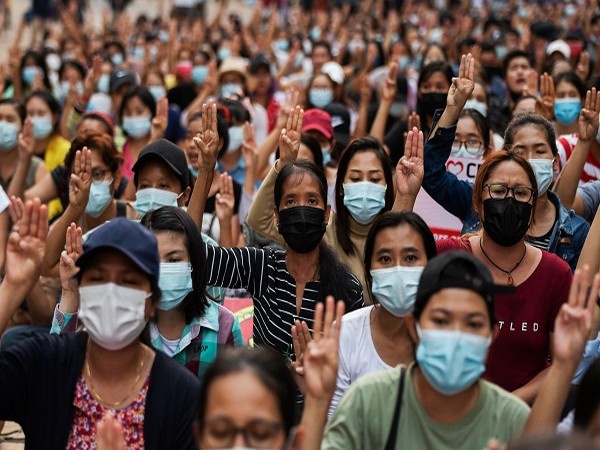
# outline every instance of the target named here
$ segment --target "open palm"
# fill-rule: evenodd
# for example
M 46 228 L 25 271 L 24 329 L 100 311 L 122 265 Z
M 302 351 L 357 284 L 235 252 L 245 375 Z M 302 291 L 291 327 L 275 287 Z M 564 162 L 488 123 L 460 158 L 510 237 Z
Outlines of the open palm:
M 424 150 L 423 133 L 415 127 L 407 133 L 404 155 L 399 161 L 396 167 L 395 178 L 397 194 L 405 195 L 416 197 L 421 186 L 424 174 L 423 154 Z
M 579 130 L 579 139 L 586 141 L 590 141 L 596 138 L 599 126 L 600 106 L 600 92 L 597 91 L 595 87 L 586 93 L 585 105 L 581 112 L 578 120 Z
M 454 107 L 462 109 L 474 90 L 475 84 L 474 80 L 475 64 L 475 60 L 471 53 L 462 56 L 459 71 L 459 76 L 452 79 L 452 83 L 447 96 L 447 107 Z
M 202 132 L 197 134 L 198 135 L 194 138 L 194 142 L 199 152 L 199 162 L 202 167 L 212 170 L 215 166 L 219 149 L 219 137 L 217 129 L 217 105 L 212 101 L 202 106 Z

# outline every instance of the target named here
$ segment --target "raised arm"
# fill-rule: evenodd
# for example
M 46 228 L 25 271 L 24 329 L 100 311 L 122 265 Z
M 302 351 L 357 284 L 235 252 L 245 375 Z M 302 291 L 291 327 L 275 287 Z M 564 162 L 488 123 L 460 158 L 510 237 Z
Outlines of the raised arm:
M 198 177 L 188 207 L 188 213 L 201 230 L 202 225 L 202 220 L 207 197 L 211 186 L 214 175 L 214 169 L 217 159 L 219 143 L 219 137 L 217 129 L 217 105 L 212 101 L 202 106 L 202 133 L 199 133 L 193 140 L 199 151 L 199 163 L 200 169 L 198 173 Z
M 67 229 L 72 223 L 77 223 L 83 215 L 88 202 L 91 183 L 92 162 L 91 161 L 91 151 L 85 147 L 80 151 L 76 152 L 73 172 L 69 181 L 69 205 L 63 214 L 53 225 L 49 233 L 49 237 L 46 246 L 46 252 L 42 270 L 42 274 L 48 274 L 56 265 L 60 261 L 60 256 L 64 248 Z
M 34 137 L 33 124 L 32 119 L 28 117 L 24 123 L 22 132 L 18 135 L 18 162 L 17 167 L 8 188 L 7 195 L 9 196 L 15 196 L 23 199 L 26 186 L 25 186 L 27 177 L 31 164 L 34 153 L 34 149 L 35 141 Z
M 571 386 L 571 381 L 580 360 L 592 326 L 592 320 L 600 286 L 600 274 L 596 274 L 592 283 L 592 277 L 590 267 L 586 265 L 581 269 L 576 269 L 571 286 L 568 302 L 563 304 L 556 318 L 553 339 L 553 361 L 543 382 L 525 426 L 524 433 L 533 433 L 556 428 Z
M 415 127 L 407 133 L 404 154 L 397 164 L 395 173 L 396 195 L 393 210 L 398 211 L 406 210 L 411 212 L 414 207 L 415 201 L 422 184 L 424 171 L 423 162 L 423 133 Z
M 579 137 L 572 153 L 565 165 L 554 188 L 564 206 L 568 209 L 574 209 L 577 214 L 581 215 L 583 212 L 583 203 L 581 199 L 577 194 L 577 190 L 580 178 L 587 160 L 593 139 L 595 139 L 598 131 L 600 110 L 600 93 L 594 88 L 586 92 L 585 106 L 582 110 L 579 116 Z
M 48 220 L 47 207 L 41 204 L 38 198 L 34 200 L 26 202 L 21 219 L 14 225 L 8 241 L 6 256 L 6 274 L 0 286 L 0 335 L 4 332 L 11 317 L 38 280 L 40 274 L 46 241 L 48 233 Z
M 370 134 L 381 140 L 383 140 L 385 136 L 385 129 L 390 109 L 396 95 L 397 89 L 398 64 L 396 61 L 392 61 L 389 65 L 389 70 L 380 92 L 380 100 L 376 115 L 370 131 Z
M 285 243 L 277 229 L 273 212 L 274 200 L 274 186 L 278 171 L 286 164 L 296 161 L 300 145 L 300 139 L 304 112 L 300 106 L 296 106 L 290 113 L 287 120 L 286 127 L 281 130 L 279 137 L 279 143 L 280 157 L 275 164 L 261 185 L 251 206 L 248 214 L 247 221 L 248 225 L 261 234 L 281 244 Z

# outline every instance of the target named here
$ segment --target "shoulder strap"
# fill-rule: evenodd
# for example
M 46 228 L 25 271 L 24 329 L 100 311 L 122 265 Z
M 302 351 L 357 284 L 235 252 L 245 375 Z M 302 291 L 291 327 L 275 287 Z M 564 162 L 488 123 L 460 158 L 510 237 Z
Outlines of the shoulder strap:
M 404 386 L 405 382 L 405 375 L 406 371 L 404 366 L 401 370 L 398 395 L 391 427 L 387 442 L 384 448 L 386 450 L 394 450 L 396 446 L 396 440 L 398 432 L 400 415 L 401 415 L 401 407 L 403 395 Z

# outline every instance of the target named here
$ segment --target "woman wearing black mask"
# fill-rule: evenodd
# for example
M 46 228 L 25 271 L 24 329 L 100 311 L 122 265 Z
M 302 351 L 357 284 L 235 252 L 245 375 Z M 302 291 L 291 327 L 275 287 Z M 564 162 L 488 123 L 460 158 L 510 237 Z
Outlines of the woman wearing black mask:
M 298 161 L 284 167 L 278 174 L 274 191 L 274 212 L 279 230 L 286 243 L 286 250 L 243 248 L 228 249 L 206 245 L 209 284 L 233 288 L 243 288 L 249 291 L 254 300 L 254 339 L 256 345 L 269 347 L 286 355 L 293 354 L 291 329 L 295 319 L 305 320 L 312 331 L 315 306 L 329 295 L 345 302 L 347 312 L 363 305 L 361 285 L 345 266 L 338 262 L 332 250 L 322 242 L 331 208 L 327 205 L 327 183 L 322 169 L 307 161 Z M 216 105 L 203 105 L 203 131 L 195 138 L 201 157 L 201 166 L 188 211 L 196 222 L 200 224 L 207 193 L 212 181 L 219 140 L 216 123 Z M 283 132 L 282 141 L 284 145 L 295 146 L 296 153 L 300 144 L 301 120 Z
M 569 266 L 558 256 L 525 243 L 525 236 L 533 220 L 533 211 L 538 200 L 538 189 L 535 175 L 531 166 L 526 160 L 511 152 L 498 151 L 486 159 L 479 169 L 473 188 L 473 207 L 482 220 L 483 227 L 477 233 L 437 241 L 438 253 L 454 249 L 469 250 L 491 270 L 495 282 L 515 286 L 515 293 L 498 295 L 496 299 L 496 309 L 499 325 L 499 335 L 491 346 L 486 368 L 486 378 L 530 403 L 534 400 L 541 383 L 547 371 L 554 320 L 561 306 L 567 299 L 572 276 Z M 397 196 L 396 209 L 412 209 L 423 178 L 422 141 L 415 133 L 409 132 L 407 139 L 415 142 L 398 166 L 396 173 Z

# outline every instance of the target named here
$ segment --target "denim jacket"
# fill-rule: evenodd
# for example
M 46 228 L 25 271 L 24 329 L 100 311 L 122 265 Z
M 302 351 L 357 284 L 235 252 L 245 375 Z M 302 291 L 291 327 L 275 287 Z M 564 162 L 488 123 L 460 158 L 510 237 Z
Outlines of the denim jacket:
M 445 165 L 450 155 L 456 131 L 456 126 L 448 128 L 438 128 L 434 134 L 429 136 L 424 148 L 424 172 L 423 187 L 430 196 L 447 211 L 458 218 L 463 222 L 462 234 L 473 232 L 480 228 L 480 220 L 472 205 L 472 184 L 466 181 L 460 180 L 453 174 L 447 171 Z M 557 255 L 567 262 L 574 272 L 582 249 L 589 230 L 589 225 L 585 220 L 563 206 L 555 193 L 548 191 L 548 198 L 557 207 L 558 215 L 551 238 L 549 251 Z M 440 119 L 437 111 L 433 121 Z

